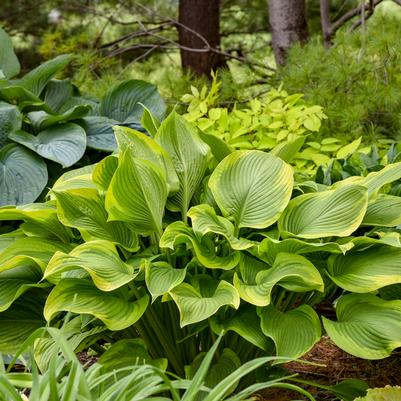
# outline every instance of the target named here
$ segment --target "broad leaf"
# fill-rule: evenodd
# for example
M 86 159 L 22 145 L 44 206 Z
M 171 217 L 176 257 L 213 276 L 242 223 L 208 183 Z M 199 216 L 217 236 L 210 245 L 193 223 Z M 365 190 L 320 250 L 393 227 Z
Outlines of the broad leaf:
M 59 80 L 53 79 L 46 85 L 45 98 L 44 96 L 45 103 L 49 105 L 54 112 L 59 113 L 67 101 L 73 97 L 74 93 L 74 87 L 69 81 L 65 80 Z
M 89 188 L 96 189 L 96 185 L 92 179 L 92 174 L 96 166 L 97 165 L 88 165 L 83 167 L 69 171 L 63 174 L 54 184 L 52 190 L 49 195 L 51 199 L 55 199 L 55 194 L 54 196 L 53 191 L 65 191 L 74 189 L 78 189 Z
M 17 106 L 4 102 L 0 102 L 0 147 L 2 147 L 6 142 L 8 138 L 9 134 L 21 129 L 22 121 L 22 116 Z M 1 37 L 1 30 L 0 35 Z
M 292 160 L 305 143 L 306 136 L 299 136 L 294 139 L 286 141 L 279 144 L 272 149 L 271 153 L 280 158 L 284 161 L 288 163 Z
M 113 127 L 119 123 L 118 121 L 102 116 L 87 116 L 80 120 L 79 123 L 85 131 L 87 135 L 87 146 L 91 148 L 109 152 L 115 151 L 117 148 Z
M 9 79 L 16 75 L 20 72 L 20 65 L 18 59 L 15 54 L 13 48 L 12 42 L 10 38 L 4 30 L 0 27 L 0 79 L 3 78 Z
M 93 181 L 101 191 L 107 191 L 110 184 L 112 178 L 117 168 L 119 163 L 117 155 L 109 155 L 100 161 L 96 166 L 93 172 L 92 177 Z
M 146 106 L 143 106 L 144 110 L 143 109 L 143 114 L 141 120 L 141 124 L 149 134 L 153 137 L 156 135 L 157 131 L 160 126 L 160 122 L 150 111 Z
M 218 205 L 224 216 L 233 221 L 237 230 L 242 227 L 259 228 L 265 228 L 276 222 L 280 215 L 286 207 L 291 195 L 293 184 L 293 175 L 292 168 L 281 160 L 270 154 L 259 151 L 238 151 L 229 155 L 219 164 L 210 177 L 209 186 Z
M 369 203 L 366 213 L 362 222 L 362 225 L 367 225 L 387 227 L 393 227 L 401 224 L 401 197 L 383 194 L 379 194 L 377 198 L 373 201 Z
M 207 144 L 208 144 L 214 157 L 215 157 L 218 162 L 222 161 L 228 155 L 233 152 L 233 150 L 228 144 L 218 137 L 212 134 L 207 133 L 202 131 L 199 131 L 199 135 L 202 140 Z

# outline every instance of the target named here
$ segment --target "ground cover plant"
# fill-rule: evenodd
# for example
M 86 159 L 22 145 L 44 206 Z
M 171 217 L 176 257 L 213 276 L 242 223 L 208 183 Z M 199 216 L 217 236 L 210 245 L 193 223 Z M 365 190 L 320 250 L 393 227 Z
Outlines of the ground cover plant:
M 1 220 L 24 220 L 18 229 L 0 236 L 1 251 L 0 348 L 2 352 L 14 353 L 23 339 L 47 321 L 57 326 L 66 312 L 74 313 L 76 328 L 70 333 L 77 346 L 85 340 L 122 341 L 120 351 L 138 336 L 144 341 L 151 358 L 167 358 L 171 370 L 184 377 L 184 365 L 188 375 L 204 356 L 222 330 L 227 332 L 222 341 L 214 372 L 223 371 L 217 366 L 225 366 L 229 372 L 258 355 L 275 355 L 296 358 L 303 355 L 319 340 L 323 329 L 340 348 L 361 358 L 378 359 L 388 356 L 401 342 L 399 326 L 401 312 L 399 261 L 401 256 L 399 232 L 401 200 L 390 193 L 401 177 L 401 163 L 391 163 L 365 176 L 351 176 L 329 185 L 311 182 L 294 182 L 292 167 L 277 156 L 260 150 L 232 151 L 216 137 L 201 132 L 173 111 L 160 125 L 148 112 L 141 123 L 154 138 L 125 127 L 115 127 L 119 152 L 107 157 L 97 164 L 68 172 L 54 184 L 47 202 L 0 209 Z M 335 303 L 337 321 L 320 314 L 319 305 L 322 301 Z

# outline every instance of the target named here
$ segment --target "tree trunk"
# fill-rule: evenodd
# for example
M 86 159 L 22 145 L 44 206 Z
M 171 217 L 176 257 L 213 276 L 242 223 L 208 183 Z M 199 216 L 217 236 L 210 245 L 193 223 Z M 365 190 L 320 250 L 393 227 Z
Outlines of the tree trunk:
M 207 49 L 219 49 L 220 44 L 219 23 L 220 12 L 219 11 L 220 0 L 179 0 L 179 24 L 178 28 L 182 68 L 189 69 L 199 76 L 203 75 L 210 76 L 211 71 L 219 67 L 224 65 L 224 58 L 220 55 Z
M 268 0 L 269 15 L 269 19 L 272 35 L 272 41 L 275 58 L 278 65 L 284 65 L 288 51 L 292 44 L 299 42 L 304 43 L 308 40 L 309 36 L 306 19 L 306 9 L 305 0 Z

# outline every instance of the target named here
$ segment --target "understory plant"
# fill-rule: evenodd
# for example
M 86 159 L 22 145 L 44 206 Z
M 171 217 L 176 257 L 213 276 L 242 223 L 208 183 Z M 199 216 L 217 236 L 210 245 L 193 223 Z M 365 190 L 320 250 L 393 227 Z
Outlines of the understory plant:
M 109 342 L 143 340 L 151 358 L 167 358 L 170 369 L 182 376 L 190 377 L 219 334 L 226 331 L 217 354 L 216 368 L 210 370 L 210 377 L 215 379 L 259 355 L 276 355 L 297 359 L 311 349 L 325 331 L 339 347 L 355 356 L 370 359 L 384 358 L 401 344 L 401 245 L 398 227 L 401 223 L 401 198 L 391 192 L 401 178 L 401 162 L 391 163 L 367 175 L 351 176 L 329 185 L 308 181 L 295 181 L 293 168 L 276 155 L 258 150 L 233 151 L 215 136 L 200 132 L 184 118 L 173 112 L 160 124 L 147 112 L 141 122 L 152 137 L 125 127 L 114 127 L 119 152 L 108 156 L 99 163 L 65 173 L 54 185 L 46 202 L 0 208 L 0 220 L 23 220 L 18 230 L 0 235 L 0 351 L 11 354 L 31 332 L 46 322 L 58 326 L 68 311 L 77 317 L 78 332 Z M 318 305 L 334 303 L 337 319 L 325 317 Z M 83 337 L 71 336 L 78 345 Z M 102 352 L 102 340 L 95 346 Z

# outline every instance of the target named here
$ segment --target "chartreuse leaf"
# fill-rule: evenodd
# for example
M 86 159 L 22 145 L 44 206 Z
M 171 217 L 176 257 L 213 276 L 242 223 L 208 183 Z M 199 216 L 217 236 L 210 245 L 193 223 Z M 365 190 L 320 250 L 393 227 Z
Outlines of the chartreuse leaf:
M 357 398 L 353 401 L 401 401 L 401 386 L 391 386 L 387 385 L 382 388 L 376 388 L 368 389 L 366 396 Z
M 23 131 L 19 131 L 10 135 L 10 139 L 21 144 L 37 153 L 38 155 L 61 164 L 64 168 L 69 167 L 76 163 L 84 154 L 86 147 L 86 135 L 84 130 L 79 125 L 71 123 L 56 125 L 46 129 L 35 136 Z
M 278 223 L 279 230 L 283 233 L 288 233 L 302 238 L 313 239 L 322 237 L 337 236 L 345 237 L 349 235 L 357 229 L 361 223 L 367 209 L 368 197 L 366 187 L 351 184 L 337 189 L 301 195 L 291 200 L 287 208 L 282 215 Z
M 200 130 L 199 133 L 200 138 L 207 144 L 208 144 L 214 157 L 215 157 L 218 162 L 222 161 L 228 155 L 233 152 L 233 148 L 232 148 L 224 141 L 217 136 L 212 134 L 210 134 Z
M 167 178 L 168 189 L 170 194 L 176 192 L 179 188 L 179 183 L 177 175 L 175 171 L 171 157 L 168 154 L 159 144 L 152 139 L 142 133 L 126 127 L 116 126 L 114 130 L 119 149 L 121 153 L 124 152 L 127 147 L 132 147 L 132 152 L 135 157 L 147 160 L 158 166 L 164 171 Z
M 122 330 L 137 322 L 145 311 L 148 304 L 149 296 L 145 295 L 136 301 L 129 301 L 123 293 L 118 290 L 113 292 L 103 292 L 96 288 L 91 282 L 81 279 L 63 279 L 60 283 L 56 285 L 49 295 L 46 302 L 44 310 L 44 315 L 47 321 L 50 321 L 58 312 L 65 311 L 76 313 L 93 315 L 104 323 L 109 330 Z
M 377 198 L 373 201 L 369 203 L 366 213 L 362 222 L 362 225 L 367 225 L 387 227 L 393 227 L 401 224 L 401 197 L 383 194 L 379 194 Z
M 340 148 L 337 153 L 336 156 L 337 159 L 342 159 L 347 157 L 355 152 L 359 147 L 360 146 L 362 137 L 359 137 L 359 138 L 355 140 L 347 145 Z
M 63 191 L 71 189 L 90 188 L 96 188 L 96 186 L 92 179 L 92 173 L 96 165 L 89 165 L 81 168 L 75 169 L 67 172 L 62 175 L 54 184 L 52 189 L 55 191 Z M 55 199 L 55 195 L 50 192 L 50 199 Z
M 4 30 L 0 27 L 0 79 L 3 78 L 9 79 L 16 75 L 20 72 L 20 65 L 18 59 L 15 54 L 13 48 L 12 42 L 10 38 Z
M 125 263 L 121 260 L 117 251 L 111 242 L 103 240 L 97 240 L 84 243 L 76 247 L 68 254 L 57 252 L 49 262 L 43 276 L 51 282 L 58 283 L 62 277 L 62 273 L 70 270 L 83 269 L 90 275 L 96 287 L 103 291 L 112 291 L 131 281 L 137 276 L 138 272 L 130 265 Z
M 209 184 L 215 199 L 224 216 L 233 221 L 237 230 L 242 227 L 259 228 L 265 228 L 276 222 L 290 200 L 293 184 L 293 173 L 292 168 L 280 159 L 270 154 L 260 151 L 236 151 L 228 156 L 219 164 L 210 177 Z
M 394 349 L 401 346 L 401 301 L 397 300 L 393 301 L 386 301 L 370 294 L 350 294 L 340 298 L 336 306 L 337 321 L 335 322 L 323 317 L 323 324 L 328 334 L 335 344 L 347 352 L 355 356 L 366 359 L 381 359 L 389 356 Z
M 152 113 L 146 106 L 142 105 L 144 110 L 142 116 L 141 120 L 141 124 L 149 134 L 153 137 L 156 135 L 157 131 L 160 126 L 160 121 Z
M 169 292 L 180 312 L 180 323 L 181 327 L 191 324 L 199 322 L 213 315 L 223 306 L 228 305 L 238 310 L 240 299 L 237 290 L 230 284 L 226 281 L 222 280 L 218 282 L 208 276 L 197 277 L 197 279 L 192 285 L 186 283 L 182 283 Z
M 167 187 L 165 174 L 158 166 L 151 162 L 146 160 L 136 158 L 134 152 L 133 148 L 129 147 L 124 152 L 119 163 L 119 165 L 111 181 L 106 197 L 106 208 L 109 214 L 109 221 L 119 220 L 127 222 L 134 231 L 144 235 L 149 234 L 162 232 L 162 220 L 168 192 Z
M 261 327 L 264 334 L 272 339 L 276 346 L 276 351 L 278 356 L 287 356 L 291 358 L 297 358 L 303 355 L 311 349 L 316 342 L 320 339 L 321 333 L 321 327 L 318 315 L 309 305 L 302 305 L 295 309 L 285 312 L 278 311 L 271 305 L 266 307 L 258 309 L 258 313 L 261 318 Z
M 292 160 L 305 143 L 306 136 L 297 136 L 292 140 L 288 140 L 277 145 L 271 150 L 271 153 L 280 158 L 284 161 L 288 163 Z
M 240 255 L 238 251 L 231 252 L 226 255 L 220 256 L 216 253 L 216 248 L 212 238 L 205 238 L 201 240 L 198 240 L 192 229 L 179 220 L 169 225 L 165 230 L 160 240 L 160 247 L 173 249 L 180 244 L 189 244 L 193 247 L 196 257 L 203 266 L 210 268 L 219 268 L 225 270 L 229 270 L 235 267 L 238 263 L 240 259 Z
M 335 242 L 329 242 L 325 243 L 319 242 L 306 242 L 306 241 L 294 238 L 285 239 L 280 241 L 266 236 L 259 245 L 258 253 L 258 257 L 270 264 L 273 264 L 276 257 L 280 252 L 284 252 L 294 254 L 305 254 L 319 252 L 342 253 L 342 254 L 353 248 L 354 244 L 350 241 L 344 244 L 340 244 Z
M 233 281 L 235 287 L 239 293 L 241 298 L 247 302 L 257 306 L 266 306 L 270 304 L 270 297 L 274 286 L 278 285 L 291 291 L 302 292 L 317 290 L 323 292 L 324 288 L 323 280 L 319 272 L 310 261 L 300 255 L 285 253 L 279 253 L 276 258 L 272 268 L 262 262 L 247 256 L 242 256 L 240 264 L 241 279 L 236 272 Z
M 179 180 L 179 190 L 173 196 L 168 199 L 167 208 L 172 211 L 179 211 L 185 217 L 194 193 L 201 183 L 208 165 L 208 159 L 209 147 L 198 136 L 197 129 L 176 113 L 172 112 L 163 122 L 158 130 L 155 140 L 164 148 L 173 160 L 173 164 Z
M 357 252 L 349 253 L 345 255 L 333 255 L 328 260 L 327 269 L 331 279 L 339 286 L 351 292 L 364 293 L 374 291 L 391 284 L 401 283 L 401 249 L 396 247 L 386 246 L 377 246 Z
M 93 182 L 97 185 L 98 189 L 106 192 L 110 184 L 112 178 L 118 166 L 118 157 L 115 155 L 109 155 L 100 161 L 96 166 L 93 172 L 92 176 Z
M 57 211 L 60 221 L 66 226 L 79 229 L 86 240 L 93 239 L 106 239 L 121 245 L 127 249 L 133 251 L 138 250 L 138 240 L 136 235 L 129 229 L 125 223 L 118 221 L 108 221 L 108 215 L 104 203 L 104 198 L 100 196 L 96 189 L 86 188 L 81 189 L 74 189 L 66 191 L 54 192 L 57 200 L 58 207 Z
M 2 167 L 0 170 L 0 206 L 9 205 L 17 205 L 34 202 L 42 191 L 47 183 L 48 177 L 47 168 L 45 162 L 34 153 L 27 149 L 16 144 L 9 144 L 0 149 L 0 163 Z
M 254 246 L 254 243 L 244 238 L 236 238 L 234 235 L 234 226 L 228 219 L 216 215 L 214 208 L 206 204 L 202 204 L 193 207 L 188 211 L 188 215 L 191 219 L 192 223 L 192 227 L 195 234 L 200 239 L 208 233 L 212 233 L 224 236 L 228 241 L 231 247 L 235 250 L 243 250 L 248 249 Z
M 145 268 L 145 279 L 148 290 L 152 296 L 153 301 L 158 297 L 163 295 L 171 290 L 184 281 L 186 274 L 186 268 L 182 269 L 178 269 L 174 268 L 169 264 L 165 262 L 153 262 L 147 261 Z

